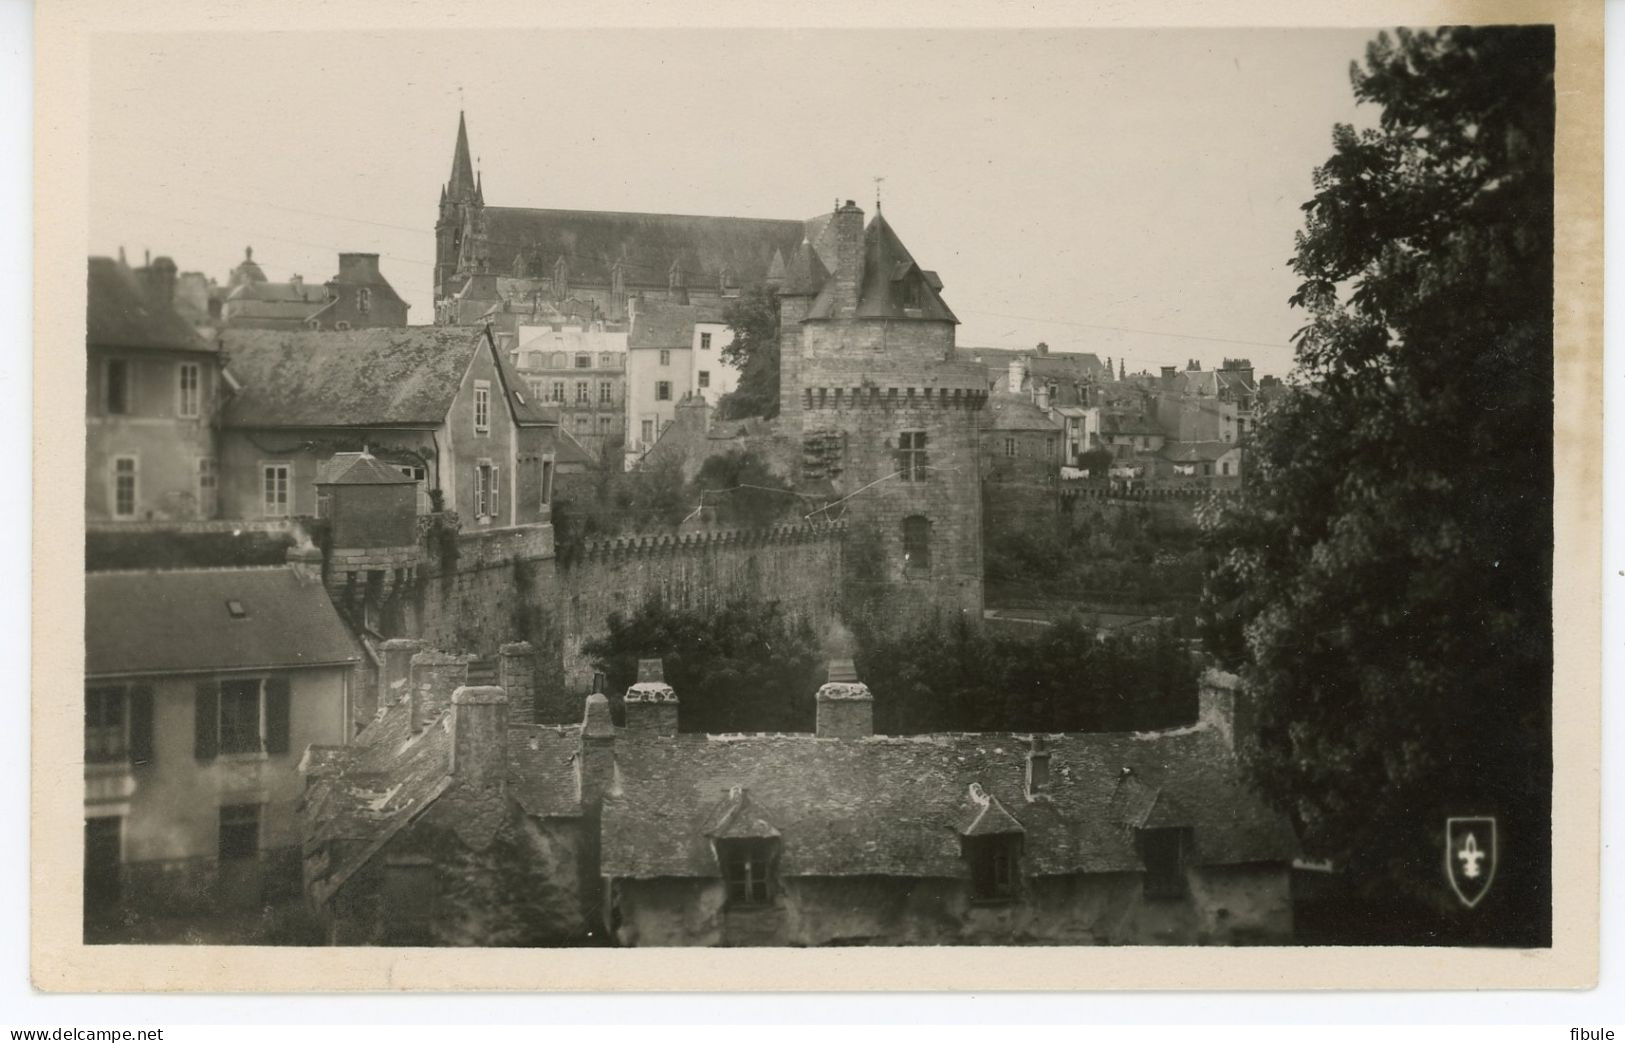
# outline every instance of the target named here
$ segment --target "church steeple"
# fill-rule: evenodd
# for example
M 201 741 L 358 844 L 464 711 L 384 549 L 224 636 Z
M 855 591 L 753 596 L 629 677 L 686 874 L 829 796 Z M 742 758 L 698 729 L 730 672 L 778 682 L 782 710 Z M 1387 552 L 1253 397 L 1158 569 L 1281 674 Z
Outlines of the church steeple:
M 473 195 L 476 190 L 476 182 L 468 139 L 464 112 L 459 112 L 459 123 L 450 178 L 446 187 L 446 194 L 454 200 Z

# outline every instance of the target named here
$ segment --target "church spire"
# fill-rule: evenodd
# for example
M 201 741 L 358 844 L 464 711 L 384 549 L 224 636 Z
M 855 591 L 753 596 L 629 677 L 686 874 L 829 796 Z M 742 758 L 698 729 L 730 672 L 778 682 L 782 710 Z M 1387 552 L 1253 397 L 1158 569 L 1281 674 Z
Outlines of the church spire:
M 459 123 L 450 179 L 447 185 L 447 194 L 456 199 L 466 193 L 471 193 L 475 188 L 475 181 L 464 114 L 460 110 Z

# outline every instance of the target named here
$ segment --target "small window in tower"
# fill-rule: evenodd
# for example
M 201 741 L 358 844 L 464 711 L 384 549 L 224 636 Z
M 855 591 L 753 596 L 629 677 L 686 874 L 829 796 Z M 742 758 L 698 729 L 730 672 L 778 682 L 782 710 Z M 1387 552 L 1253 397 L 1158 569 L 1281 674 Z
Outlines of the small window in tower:
M 1018 833 L 965 838 L 963 852 L 971 872 L 972 896 L 978 902 L 1006 902 L 1016 897 L 1021 840 Z
M 911 575 L 928 575 L 931 567 L 930 524 L 928 519 L 922 516 L 914 515 L 903 519 L 903 561 L 905 573 Z
M 903 432 L 899 435 L 898 452 L 898 466 L 899 478 L 906 482 L 922 482 L 926 480 L 928 469 L 926 451 L 927 434 L 923 431 Z
M 364 287 L 358 289 L 357 294 L 357 304 L 358 310 L 361 314 L 365 315 L 370 313 L 371 296 L 371 289 Z

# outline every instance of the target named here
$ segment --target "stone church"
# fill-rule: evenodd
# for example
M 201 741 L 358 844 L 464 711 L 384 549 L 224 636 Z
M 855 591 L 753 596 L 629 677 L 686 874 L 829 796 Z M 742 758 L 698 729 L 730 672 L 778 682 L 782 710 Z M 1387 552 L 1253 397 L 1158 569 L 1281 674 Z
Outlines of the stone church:
M 698 304 L 737 296 L 743 289 L 764 282 L 777 261 L 779 268 L 804 239 L 803 221 L 487 206 L 481 176 L 473 167 L 465 117 L 460 114 L 450 178 L 442 187 L 436 225 L 435 299 L 438 315 L 466 313 L 456 302 L 476 276 L 494 276 L 501 299 L 554 307 L 570 299 L 595 305 L 597 315 L 609 323 L 626 322 L 631 296 Z

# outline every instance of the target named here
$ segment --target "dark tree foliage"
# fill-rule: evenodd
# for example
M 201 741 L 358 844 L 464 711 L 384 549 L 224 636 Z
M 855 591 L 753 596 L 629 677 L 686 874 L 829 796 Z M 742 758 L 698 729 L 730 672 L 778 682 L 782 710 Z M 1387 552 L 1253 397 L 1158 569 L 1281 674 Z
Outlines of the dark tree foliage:
M 1196 666 L 1187 645 L 1165 630 L 1143 636 L 1100 639 L 1076 620 L 1066 620 L 1035 638 L 991 637 L 964 623 L 922 626 L 895 636 L 858 635 L 857 667 L 874 694 L 876 733 L 903 734 L 948 731 L 1123 731 L 1178 726 L 1190 723 L 1196 716 Z M 779 603 L 734 601 L 714 611 L 673 609 L 652 598 L 631 615 L 612 614 L 606 637 L 587 643 L 583 651 L 606 676 L 609 693 L 622 693 L 636 679 L 639 658 L 662 658 L 666 681 L 679 693 L 681 730 L 697 732 L 765 731 L 812 732 L 816 721 L 814 695 L 824 680 L 827 653 L 808 625 L 789 620 Z
M 713 516 L 717 524 L 725 527 L 756 528 L 802 520 L 802 500 L 785 480 L 777 475 L 760 455 L 748 449 L 731 449 L 727 452 L 706 458 L 692 484 L 702 492 L 707 508 L 714 508 Z
M 719 405 L 721 417 L 726 420 L 754 417 L 771 418 L 778 416 L 780 387 L 779 344 L 779 309 L 775 289 L 758 285 L 746 291 L 726 308 L 723 319 L 733 333 L 733 342 L 722 349 L 722 359 L 740 369 L 740 379 L 736 389 L 724 397 Z
M 1298 374 L 1266 416 L 1251 453 L 1245 496 L 1208 519 L 1215 562 L 1205 596 L 1210 650 L 1245 674 L 1261 726 L 1251 766 L 1259 785 L 1297 819 L 1308 855 L 1330 858 L 1370 904 L 1371 920 L 1343 924 L 1349 940 L 1545 944 L 1550 936 L 1553 32 L 1543 27 L 1485 27 L 1378 36 L 1352 74 L 1355 96 L 1382 109 L 1377 130 L 1334 129 L 1332 157 L 1319 169 L 1291 264 L 1302 283 L 1290 302 L 1308 315 L 1296 338 Z M 1443 874 L 1445 819 L 1451 815 L 1497 815 L 1502 856 L 1490 894 L 1471 912 L 1458 907 Z
M 699 732 L 778 731 L 811 732 L 815 724 L 813 696 L 823 678 L 818 641 L 809 625 L 788 620 L 779 603 L 736 601 L 710 612 L 669 609 L 653 598 L 628 617 L 616 612 L 608 618 L 608 635 L 584 645 L 584 653 L 606 674 L 609 691 L 620 694 L 636 680 L 638 659 L 658 657 L 664 660 L 664 677 L 679 695 L 681 730 Z
M 945 731 L 1027 731 L 1068 732 L 1146 730 L 1190 724 L 1196 717 L 1197 668 L 1189 648 L 1164 627 L 1143 635 L 1098 636 L 1077 618 L 1066 618 L 1032 638 L 991 636 L 962 620 L 922 627 L 886 638 L 860 634 L 859 672 L 876 697 L 876 731 L 899 734 Z

